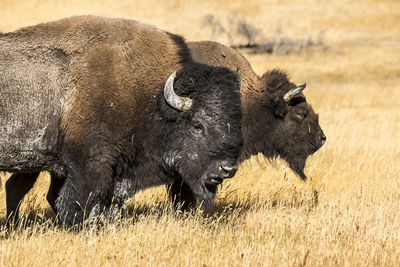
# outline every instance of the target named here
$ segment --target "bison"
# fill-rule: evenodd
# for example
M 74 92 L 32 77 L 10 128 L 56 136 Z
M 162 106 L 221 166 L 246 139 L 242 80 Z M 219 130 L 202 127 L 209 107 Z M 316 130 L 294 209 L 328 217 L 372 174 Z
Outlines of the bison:
M 270 159 L 280 157 L 286 161 L 295 173 L 305 180 L 304 168 L 307 157 L 317 151 L 324 143 L 326 138 L 318 122 L 318 117 L 308 103 L 301 91 L 305 89 L 305 85 L 297 86 L 290 82 L 286 73 L 279 70 L 268 71 L 260 77 L 254 72 L 249 63 L 242 54 L 235 50 L 218 43 L 210 41 L 189 42 L 188 45 L 195 60 L 215 66 L 224 66 L 234 70 L 240 68 L 242 75 L 241 95 L 242 99 L 243 116 L 242 125 L 244 144 L 240 160 L 241 162 L 259 153 Z M 169 190 L 170 197 L 174 204 L 179 206 L 186 211 L 196 205 L 196 198 L 187 184 L 181 178 L 176 177 Z M 115 178 L 114 197 L 122 202 L 135 191 L 130 180 Z M 54 184 L 58 183 L 59 180 L 52 178 L 48 198 L 50 205 L 57 195 Z M 215 193 L 217 189 L 217 185 L 221 183 L 223 179 L 215 178 L 207 182 L 207 188 Z M 7 201 L 7 206 L 13 211 L 12 207 L 16 206 L 33 184 L 29 184 L 24 192 L 18 195 L 18 199 L 13 201 L 11 206 Z M 15 175 L 15 179 L 9 180 L 23 187 L 23 179 Z M 14 184 L 7 192 L 7 197 L 10 190 L 21 192 Z M 37 179 L 37 172 L 33 182 Z
M 235 70 L 239 67 L 242 75 L 241 93 L 243 114 L 242 127 L 244 142 L 242 153 L 239 161 L 241 162 L 259 153 L 270 159 L 279 157 L 285 160 L 293 171 L 302 179 L 306 180 L 304 169 L 307 157 L 317 151 L 327 140 L 319 124 L 318 116 L 307 102 L 303 92 L 306 84 L 297 86 L 290 81 L 286 73 L 276 69 L 265 73 L 260 77 L 256 74 L 244 56 L 237 51 L 216 42 L 208 41 L 189 42 L 188 45 L 195 60 L 215 66 L 223 66 Z M 174 180 L 169 190 L 170 198 L 175 204 L 180 203 L 183 210 L 195 206 L 196 200 L 188 185 L 181 178 Z M 217 183 L 208 187 L 211 191 L 215 192 L 217 188 Z
M 15 172 L 6 184 L 7 198 L 7 213 L 17 212 L 17 204 L 33 184 L 40 171 L 48 170 L 53 178 L 47 198 L 67 227 L 81 222 L 88 216 L 91 220 L 112 204 L 114 181 L 129 181 L 131 189 L 138 190 L 157 185 L 172 183 L 173 179 L 183 179 L 196 198 L 207 206 L 212 204 L 215 192 L 208 187 L 213 181 L 231 177 L 235 174 L 242 146 L 240 78 L 237 73 L 224 67 L 215 67 L 194 61 L 188 47 L 182 37 L 161 30 L 153 26 L 132 20 L 85 16 L 78 16 L 24 28 L 0 35 L 0 170 Z

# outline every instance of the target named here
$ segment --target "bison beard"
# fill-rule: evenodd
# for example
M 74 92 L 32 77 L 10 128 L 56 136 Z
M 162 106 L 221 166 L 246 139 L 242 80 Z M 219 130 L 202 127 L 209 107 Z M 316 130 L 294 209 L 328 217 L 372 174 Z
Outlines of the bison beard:
M 8 127 L 0 131 L 0 170 L 17 172 L 10 179 L 10 187 L 19 179 L 29 178 L 34 181 L 41 170 L 50 170 L 53 179 L 65 182 L 62 188 L 58 182 L 51 189 L 48 196 L 60 219 L 68 226 L 82 223 L 88 216 L 94 218 L 112 205 L 114 182 L 127 180 L 129 185 L 114 188 L 120 193 L 115 199 L 117 205 L 121 205 L 128 195 L 151 186 L 171 183 L 174 178 L 183 179 L 199 201 L 209 206 L 213 201 L 214 192 L 207 189 L 206 182 L 218 177 L 222 179 L 233 175 L 242 146 L 240 86 L 238 74 L 226 68 L 203 65 L 192 60 L 189 49 L 181 37 L 164 32 L 152 26 L 130 20 L 83 16 L 33 26 L 0 36 L 0 88 L 3 96 L 0 100 L 0 122 Z M 168 80 L 173 89 L 172 96 L 190 99 L 179 106 L 180 101 L 169 100 L 165 91 L 167 78 L 177 69 L 176 77 Z M 31 112 L 21 109 L 20 105 L 29 108 Z M 229 175 L 220 170 L 233 170 Z M 30 187 L 33 183 L 24 185 L 24 190 Z M 55 203 L 53 197 L 59 195 Z M 11 198 L 10 203 L 17 201 Z
M 305 163 L 306 161 L 306 157 L 304 158 L 302 158 L 298 157 L 300 158 L 289 159 L 285 160 L 289 163 L 289 167 L 298 175 L 299 175 L 302 180 L 305 181 L 307 178 L 304 172 Z

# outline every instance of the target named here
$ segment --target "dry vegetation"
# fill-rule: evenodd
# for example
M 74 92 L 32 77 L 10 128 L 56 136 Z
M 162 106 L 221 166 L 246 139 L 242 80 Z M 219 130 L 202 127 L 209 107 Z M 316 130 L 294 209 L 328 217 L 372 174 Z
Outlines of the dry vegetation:
M 245 16 L 268 35 L 279 27 L 284 34 L 296 38 L 325 32 L 324 40 L 329 47 L 328 51 L 311 51 L 285 55 L 246 55 L 257 73 L 262 74 L 265 70 L 277 67 L 287 70 L 296 83 L 308 82 L 306 93 L 308 100 L 320 114 L 320 122 L 327 136 L 327 143 L 308 161 L 306 171 L 310 179 L 304 184 L 280 161 L 267 162 L 260 156 L 243 163 L 236 177 L 222 186 L 214 216 L 206 218 L 199 213 L 186 215 L 173 212 L 168 205 L 164 188 L 155 188 L 136 195 L 129 203 L 128 215 L 115 224 L 108 226 L 96 233 L 90 230 L 79 233 L 71 233 L 57 228 L 51 222 L 51 212 L 45 200 L 49 177 L 44 173 L 22 206 L 25 211 L 33 210 L 39 222 L 7 236 L 4 228 L 0 229 L 0 266 L 83 266 L 143 265 L 250 266 L 332 266 L 400 265 L 400 259 L 400 52 L 400 4 L 397 0 L 334 1 L 304 0 L 264 1 L 258 0 L 236 1 L 219 0 L 195 1 L 171 0 L 166 3 L 154 0 L 140 1 L 105 1 L 93 3 L 89 1 L 8 1 L 0 0 L 0 31 L 14 30 L 22 26 L 78 14 L 91 14 L 135 18 L 184 35 L 188 40 L 210 39 L 210 33 L 201 29 L 201 18 L 209 14 L 222 17 L 232 12 Z M 0 219 L 5 220 L 5 196 L 3 175 L 0 197 Z

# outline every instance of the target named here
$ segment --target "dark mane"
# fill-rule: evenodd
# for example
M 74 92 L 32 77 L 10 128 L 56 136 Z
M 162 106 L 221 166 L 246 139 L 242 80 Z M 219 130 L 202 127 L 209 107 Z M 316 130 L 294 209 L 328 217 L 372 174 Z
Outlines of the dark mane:
M 289 78 L 286 72 L 282 70 L 278 69 L 274 69 L 272 70 L 267 72 L 263 74 L 262 79 L 265 84 L 265 87 L 268 91 L 268 93 L 273 94 L 283 94 L 281 93 L 286 92 L 292 83 L 289 80 Z
M 262 79 L 265 85 L 266 92 L 268 96 L 268 99 L 278 99 L 283 97 L 288 91 L 296 86 L 294 83 L 290 82 L 290 78 L 286 72 L 282 70 L 278 69 L 274 69 L 263 74 Z M 301 93 L 299 96 L 292 99 L 291 100 L 289 105 L 293 106 L 306 101 L 304 96 Z

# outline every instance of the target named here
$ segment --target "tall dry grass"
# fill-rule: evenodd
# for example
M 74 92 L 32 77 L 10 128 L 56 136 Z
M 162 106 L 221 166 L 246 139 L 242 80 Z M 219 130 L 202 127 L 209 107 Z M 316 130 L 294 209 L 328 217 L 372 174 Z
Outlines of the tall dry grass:
M 325 41 L 329 48 L 326 52 L 314 51 L 282 56 L 245 54 L 258 74 L 275 67 L 286 69 L 295 83 L 307 82 L 306 97 L 320 115 L 320 123 L 327 136 L 327 143 L 308 160 L 306 171 L 310 179 L 304 184 L 280 160 L 269 162 L 259 156 L 244 162 L 236 176 L 230 181 L 223 184 L 218 196 L 216 214 L 207 218 L 200 213 L 184 214 L 173 212 L 167 203 L 165 187 L 155 188 L 138 194 L 130 200 L 127 214 L 115 224 L 107 226 L 97 232 L 90 230 L 74 233 L 59 229 L 51 223 L 51 213 L 45 199 L 50 177 L 44 173 L 22 205 L 25 212 L 34 211 L 36 222 L 6 236 L 4 228 L 0 232 L 0 266 L 28 266 L 135 265 L 259 266 L 356 266 L 377 265 L 398 266 L 400 262 L 400 165 L 400 26 L 400 3 L 396 1 L 376 1 L 370 0 L 349 2 L 342 0 L 330 2 L 314 0 L 298 1 L 291 0 L 279 1 L 177 1 L 104 1 L 100 2 L 78 1 L 30 1 L 20 2 L 0 0 L 0 31 L 14 30 L 19 27 L 71 15 L 90 13 L 100 15 L 135 18 L 184 35 L 190 40 L 209 39 L 209 33 L 201 28 L 200 19 L 207 14 L 225 16 L 233 11 L 245 16 L 253 23 L 272 33 L 280 29 L 289 36 L 302 36 L 325 31 Z M 0 195 L 0 217 L 5 217 L 4 175 Z

